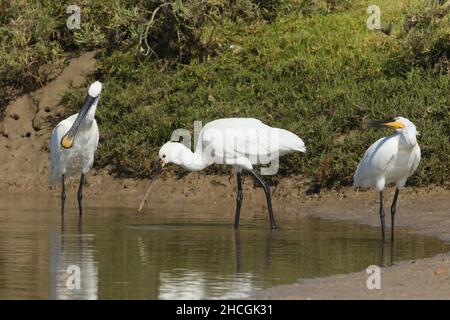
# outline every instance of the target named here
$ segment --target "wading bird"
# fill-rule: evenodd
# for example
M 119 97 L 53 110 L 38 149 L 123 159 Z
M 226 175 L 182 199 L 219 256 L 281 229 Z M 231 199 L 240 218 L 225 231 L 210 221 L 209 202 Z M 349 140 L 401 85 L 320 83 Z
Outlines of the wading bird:
M 237 178 L 237 195 L 234 227 L 239 228 L 240 213 L 243 197 L 241 175 L 243 170 L 249 171 L 256 179 L 263 188 L 266 198 L 271 228 L 277 228 L 272 209 L 270 189 L 266 182 L 254 169 L 253 165 L 277 165 L 278 157 L 295 151 L 306 152 L 304 142 L 295 134 L 283 129 L 273 128 L 256 119 L 250 118 L 230 118 L 226 119 L 220 119 L 207 123 L 200 131 L 195 153 L 183 144 L 178 142 L 168 142 L 159 149 L 160 168 L 169 163 L 173 163 L 191 171 L 199 171 L 215 163 L 220 164 L 233 165 Z M 150 184 L 138 210 L 141 211 L 153 183 L 162 169 L 159 169 Z
M 382 138 L 377 141 L 369 147 L 358 166 L 354 176 L 354 186 L 357 187 L 367 188 L 374 187 L 378 190 L 380 198 L 380 207 L 379 212 L 381 224 L 382 236 L 382 241 L 385 242 L 385 216 L 383 200 L 384 196 L 383 191 L 386 184 L 395 183 L 396 189 L 391 208 L 391 242 L 394 242 L 394 222 L 396 211 L 397 200 L 400 189 L 404 187 L 408 177 L 412 175 L 418 167 L 421 157 L 421 152 L 416 138 L 418 133 L 414 124 L 406 118 L 398 117 L 397 118 L 385 121 L 381 121 L 373 120 L 369 121 L 369 126 L 376 127 L 386 127 L 394 129 L 397 131 L 394 135 Z
M 79 113 L 72 115 L 59 123 L 54 129 L 51 138 L 50 146 L 51 152 L 51 183 L 53 184 L 61 179 L 61 214 L 64 215 L 64 209 L 66 196 L 65 185 L 65 179 L 71 177 L 80 175 L 80 182 L 78 192 L 79 215 L 81 216 L 83 212 L 82 208 L 83 186 L 85 174 L 89 171 L 92 166 L 99 139 L 99 132 L 95 116 L 97 106 L 102 88 L 102 85 L 98 80 L 89 87 L 88 93 L 81 108 Z

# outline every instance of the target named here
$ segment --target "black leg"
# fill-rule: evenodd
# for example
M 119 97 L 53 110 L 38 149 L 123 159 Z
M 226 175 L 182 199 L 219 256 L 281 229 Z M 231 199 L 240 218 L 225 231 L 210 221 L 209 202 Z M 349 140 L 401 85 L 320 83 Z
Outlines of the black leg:
M 385 265 L 385 260 L 384 247 L 384 243 L 381 243 L 380 248 L 380 256 L 379 267 L 384 267 Z
M 64 210 L 66 197 L 65 184 L 65 177 L 63 173 L 61 180 L 61 215 L 64 216 Z
M 395 265 L 394 264 L 395 252 L 394 250 L 395 250 L 394 242 L 391 242 L 390 248 L 391 250 L 391 266 Z
M 272 253 L 273 241 L 273 239 L 277 231 L 275 230 L 270 230 L 270 232 L 268 236 L 267 242 L 266 255 L 264 261 L 264 271 L 268 271 L 270 266 L 270 261 Z
M 81 217 L 83 213 L 82 206 L 83 192 L 84 176 L 86 175 L 82 174 L 81 174 L 79 187 L 78 192 L 78 198 L 79 210 L 79 214 Z
M 236 262 L 236 271 L 238 274 L 241 270 L 241 248 L 240 231 L 236 229 L 234 230 L 235 244 Z
M 82 215 L 79 215 L 78 224 L 78 233 L 81 235 L 83 232 L 82 219 Z
M 385 240 L 385 218 L 384 205 L 383 201 L 384 193 L 382 190 L 380 193 L 380 207 L 379 211 L 381 224 L 382 237 L 382 241 L 384 244 Z
M 394 227 L 396 210 L 396 206 L 399 193 L 399 189 L 397 187 L 395 193 L 393 200 L 393 202 L 391 206 L 391 241 L 393 244 L 394 240 Z
M 61 219 L 61 235 L 63 235 L 65 231 L 64 217 L 62 214 Z
M 241 174 L 239 171 L 237 174 L 237 188 L 236 207 L 235 220 L 234 227 L 235 229 L 239 228 L 240 214 L 241 207 L 243 199 L 243 195 L 241 178 Z
M 250 170 L 250 171 L 255 177 L 261 185 L 263 189 L 266 196 L 267 204 L 269 213 L 269 217 L 271 226 L 272 229 L 276 229 L 278 228 L 274 218 L 272 207 L 270 189 L 266 182 L 264 181 L 262 177 L 257 174 L 254 170 Z

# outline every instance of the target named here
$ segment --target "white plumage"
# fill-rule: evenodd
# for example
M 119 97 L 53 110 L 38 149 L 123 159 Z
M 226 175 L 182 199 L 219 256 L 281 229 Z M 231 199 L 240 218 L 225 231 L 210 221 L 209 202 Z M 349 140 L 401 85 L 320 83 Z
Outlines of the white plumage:
M 99 139 L 99 131 L 95 117 L 92 122 L 86 121 L 85 125 L 81 125 L 73 146 L 71 149 L 64 149 L 61 145 L 61 140 L 71 127 L 78 115 L 77 113 L 60 122 L 54 129 L 51 138 L 51 183 L 53 184 L 59 181 L 63 174 L 68 178 L 85 174 L 93 167 L 94 157 L 96 151 Z
M 416 128 L 413 123 L 405 118 L 399 117 L 395 119 L 406 127 L 400 129 L 393 135 L 379 139 L 368 148 L 359 164 L 354 177 L 354 186 L 364 188 L 375 187 L 378 191 L 382 191 L 387 183 L 395 183 L 397 188 L 401 189 L 405 185 L 407 178 L 413 174 L 418 167 L 421 157 L 421 151 L 416 139 Z
M 398 117 L 390 121 L 372 121 L 371 126 L 383 126 L 395 129 L 397 132 L 393 135 L 379 139 L 368 148 L 358 166 L 354 176 L 354 186 L 364 188 L 375 187 L 380 194 L 380 217 L 382 232 L 382 240 L 385 240 L 385 217 L 383 200 L 384 196 L 383 191 L 386 184 L 395 183 L 396 190 L 391 208 L 391 242 L 394 242 L 394 220 L 396 212 L 396 205 L 400 189 L 404 187 L 408 178 L 414 173 L 418 166 L 421 159 L 421 153 L 420 148 L 417 142 L 417 131 L 415 125 L 409 120 L 403 117 Z
M 192 171 L 201 170 L 214 163 L 232 165 L 239 169 L 253 170 L 253 165 L 263 164 L 267 164 L 281 156 L 295 151 L 302 152 L 306 151 L 304 143 L 298 136 L 286 130 L 277 128 L 273 128 L 254 118 L 227 118 L 225 119 L 220 119 L 207 123 L 200 132 L 196 148 L 194 154 L 182 144 L 175 142 L 168 142 L 160 149 L 159 154 L 160 159 L 165 163 L 174 163 Z
M 99 132 L 95 116 L 95 114 L 103 84 L 97 81 L 90 86 L 84 103 L 79 113 L 70 116 L 58 124 L 54 129 L 52 134 L 50 143 L 51 159 L 51 183 L 53 184 L 59 181 L 62 183 L 62 215 L 64 212 L 64 202 L 66 197 L 65 190 L 65 178 L 80 176 L 80 186 L 78 192 L 78 197 L 80 216 L 82 213 L 82 189 L 84 181 L 84 175 L 92 168 L 99 139 Z
M 240 210 L 243 198 L 241 178 L 241 172 L 246 169 L 255 177 L 262 186 L 266 196 L 268 210 L 272 229 L 277 228 L 272 210 L 270 188 L 260 175 L 256 173 L 253 166 L 261 164 L 266 165 L 270 163 L 270 167 L 266 173 L 275 174 L 278 168 L 278 157 L 293 152 L 306 152 L 305 144 L 296 134 L 283 129 L 273 128 L 256 119 L 250 118 L 229 118 L 212 121 L 206 124 L 200 132 L 194 153 L 186 146 L 178 142 L 166 142 L 159 151 L 159 156 L 162 168 L 165 164 L 173 163 L 183 167 L 188 170 L 193 171 L 201 170 L 213 164 L 222 164 L 231 165 L 236 169 L 238 193 L 234 228 L 239 227 Z M 149 193 L 150 188 L 157 175 L 156 174 L 142 200 L 138 210 L 141 210 Z

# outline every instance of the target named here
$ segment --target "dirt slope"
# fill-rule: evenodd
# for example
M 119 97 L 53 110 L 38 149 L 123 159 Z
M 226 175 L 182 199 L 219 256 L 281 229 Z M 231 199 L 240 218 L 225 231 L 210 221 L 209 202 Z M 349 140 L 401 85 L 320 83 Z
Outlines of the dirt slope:
M 34 188 L 48 188 L 49 180 L 49 140 L 55 120 L 59 118 L 64 111 L 64 107 L 61 103 L 61 96 L 70 85 L 77 86 L 82 85 L 87 74 L 91 73 L 95 67 L 95 52 L 88 52 L 75 59 L 71 60 L 69 64 L 59 76 L 42 88 L 34 92 L 20 97 L 8 105 L 5 111 L 4 120 L 0 122 L 0 161 L 1 165 L 0 176 L 0 190 L 13 192 L 30 190 Z

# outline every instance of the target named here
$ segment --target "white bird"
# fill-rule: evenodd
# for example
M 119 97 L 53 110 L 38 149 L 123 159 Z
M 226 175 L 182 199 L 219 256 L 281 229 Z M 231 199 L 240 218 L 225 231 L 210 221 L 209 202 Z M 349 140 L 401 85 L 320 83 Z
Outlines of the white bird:
M 383 191 L 386 184 L 395 183 L 396 189 L 391 209 L 391 242 L 394 242 L 394 222 L 396 210 L 396 206 L 399 190 L 404 187 L 408 177 L 414 173 L 418 166 L 421 159 L 421 151 L 417 141 L 417 137 L 418 133 L 414 124 L 408 119 L 402 117 L 398 117 L 394 119 L 383 121 L 379 121 L 373 120 L 369 122 L 369 126 L 378 127 L 383 126 L 395 129 L 397 132 L 393 135 L 382 138 L 377 141 L 369 147 L 358 166 L 354 176 L 354 186 L 364 188 L 374 187 L 380 193 L 380 207 L 379 212 L 380 216 L 383 242 L 385 241 L 385 225 L 383 201 Z
M 98 80 L 89 87 L 88 93 L 81 108 L 79 113 L 70 116 L 58 124 L 54 129 L 51 138 L 50 146 L 51 152 L 51 183 L 53 184 L 61 179 L 62 188 L 61 197 L 61 213 L 63 216 L 66 196 L 65 185 L 65 178 L 68 178 L 80 175 L 80 183 L 78 191 L 79 214 L 81 216 L 83 212 L 82 207 L 82 192 L 85 174 L 92 168 L 93 162 L 99 139 L 99 132 L 95 116 L 97 106 L 102 88 L 102 85 Z
M 165 164 L 173 163 L 192 171 L 199 171 L 215 163 L 230 165 L 234 167 L 237 177 L 237 202 L 234 227 L 239 228 L 240 211 L 243 198 L 241 174 L 244 169 L 248 171 L 256 178 L 263 188 L 266 197 L 271 227 L 273 229 L 277 228 L 272 209 L 270 188 L 261 176 L 253 170 L 254 165 L 261 165 L 272 164 L 266 173 L 275 174 L 278 167 L 278 157 L 295 151 L 306 152 L 304 143 L 296 134 L 283 129 L 273 128 L 256 119 L 250 118 L 228 118 L 220 119 L 207 123 L 200 131 L 195 152 L 191 151 L 187 146 L 178 142 L 168 142 L 161 147 L 159 154 L 161 169 Z M 149 193 L 152 184 L 161 170 L 159 170 L 151 182 L 140 204 L 139 211 L 141 210 Z

